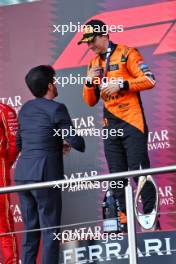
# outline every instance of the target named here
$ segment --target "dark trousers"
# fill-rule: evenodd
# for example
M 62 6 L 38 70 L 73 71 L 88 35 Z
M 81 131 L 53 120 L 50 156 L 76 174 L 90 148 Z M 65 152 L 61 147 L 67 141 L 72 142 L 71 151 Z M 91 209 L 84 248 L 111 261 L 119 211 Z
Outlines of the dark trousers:
M 108 124 L 107 127 L 110 133 L 110 129 L 123 129 L 123 136 L 110 136 L 104 140 L 104 148 L 105 154 L 109 169 L 111 173 L 128 171 L 129 170 L 137 170 L 140 168 L 144 169 L 150 167 L 150 163 L 148 155 L 147 145 L 148 131 L 147 127 L 145 125 L 145 129 L 144 133 L 132 126 L 124 122 L 117 122 L 114 120 L 108 120 Z M 156 192 L 154 187 L 152 183 L 147 182 L 144 187 L 142 191 L 141 195 L 143 206 L 144 213 L 149 213 L 153 210 L 155 203 L 156 196 Z M 116 197 L 119 201 L 120 207 L 123 212 L 127 211 L 126 210 L 125 205 L 125 188 L 115 188 L 117 189 L 113 189 Z M 118 179 L 123 181 L 123 186 L 125 187 L 129 181 L 127 179 Z M 135 182 L 138 183 L 138 177 L 134 177 Z
M 36 229 L 55 226 L 59 226 L 61 221 L 61 209 L 62 205 L 61 198 L 61 193 L 59 189 L 49 188 L 51 189 L 36 190 L 20 192 L 19 195 L 22 215 L 24 223 L 24 229 L 27 230 Z M 53 233 L 59 233 L 59 228 L 53 228 L 53 229 L 34 232 L 29 232 L 24 233 L 23 241 L 22 246 L 22 264 L 36 264 L 36 261 L 40 243 L 40 238 L 42 242 L 41 261 L 40 263 L 45 264 L 59 264 L 59 241 L 56 239 L 54 240 L 55 237 Z M 18 184 L 30 183 L 25 181 L 26 182 L 15 182 Z

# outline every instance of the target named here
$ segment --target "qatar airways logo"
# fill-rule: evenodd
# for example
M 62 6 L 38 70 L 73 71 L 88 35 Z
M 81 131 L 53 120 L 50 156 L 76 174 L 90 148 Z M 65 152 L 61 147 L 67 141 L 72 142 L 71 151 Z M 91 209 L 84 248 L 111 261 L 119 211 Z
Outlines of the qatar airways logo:
M 81 117 L 73 118 L 72 121 L 75 128 L 78 133 L 83 136 L 85 135 L 88 136 L 92 136 L 92 129 L 95 129 L 95 120 L 94 116 L 88 116 L 84 117 Z
M 95 127 L 95 123 L 94 116 L 86 116 L 88 117 L 73 118 L 72 120 L 73 124 L 76 129 L 87 128 L 91 128 Z
M 149 151 L 156 150 L 166 149 L 170 148 L 169 135 L 169 133 L 167 129 L 163 129 L 165 130 L 155 131 L 150 131 L 148 134 L 148 149 Z
M 159 198 L 159 205 L 162 206 L 166 206 L 164 207 L 168 206 L 176 204 L 175 203 L 175 199 L 173 194 L 173 190 L 171 185 L 167 185 L 169 186 L 159 187 L 158 186 Z M 140 203 L 142 203 L 141 198 L 137 201 Z M 136 193 L 136 189 L 134 192 Z
M 18 204 L 11 204 L 10 207 L 12 214 L 14 222 L 15 223 L 22 223 L 23 222 L 20 208 Z
M 122 137 L 124 134 L 123 128 L 122 130 L 121 128 L 117 129 L 113 128 L 109 129 L 105 127 L 101 128 L 95 128 L 94 119 L 94 117 L 93 116 L 89 116 L 88 118 L 87 116 L 87 121 L 86 123 L 84 118 L 81 118 L 79 121 L 79 118 L 73 119 L 74 124 L 75 128 L 74 129 L 71 125 L 69 128 L 65 129 L 53 129 L 53 136 L 55 137 L 57 136 L 62 138 L 63 140 L 69 135 L 72 137 L 76 135 L 81 136 L 98 137 L 96 138 L 106 139 L 109 137 L 114 137 L 114 138 L 118 137 Z
M 17 96 L 9 97 L 2 97 L 0 98 L 0 102 L 9 106 L 13 108 L 15 108 L 13 109 L 17 112 L 15 113 L 18 113 L 22 106 L 22 97 L 19 95 L 15 95 Z
M 87 172 L 89 171 L 81 172 L 76 172 L 72 173 L 69 175 L 64 174 L 64 178 L 67 180 L 81 179 L 85 179 L 99 175 L 98 174 L 98 172 L 94 170 L 90 170 L 92 171 Z M 87 182 L 88 184 L 85 184 L 86 183 L 85 181 L 84 184 L 76 184 L 71 185 L 67 186 L 66 186 L 69 192 L 81 191 L 85 191 L 94 189 L 93 186 L 94 185 L 89 184 L 90 182 Z
M 85 179 L 89 177 L 93 177 L 98 175 L 98 172 L 94 170 L 87 172 L 79 172 L 71 173 L 69 176 L 65 174 L 64 176 L 66 180 L 67 180 L 71 179 L 69 180 L 80 179 Z
M 175 203 L 175 199 L 173 193 L 172 186 L 165 186 L 163 187 L 159 187 L 158 189 L 160 197 L 159 202 L 160 202 L 160 206 L 165 206 L 174 205 Z

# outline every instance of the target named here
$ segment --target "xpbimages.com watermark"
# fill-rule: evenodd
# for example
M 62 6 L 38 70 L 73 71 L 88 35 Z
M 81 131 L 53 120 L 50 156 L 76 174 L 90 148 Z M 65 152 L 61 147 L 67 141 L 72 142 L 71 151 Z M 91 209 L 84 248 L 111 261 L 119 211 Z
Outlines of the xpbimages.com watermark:
M 72 74 L 67 75 L 69 76 L 55 76 L 54 79 L 54 84 L 60 85 L 59 86 L 59 87 L 64 87 L 70 84 L 71 85 L 82 85 L 87 82 L 88 82 L 95 85 L 102 85 L 104 86 L 109 83 L 112 84 L 117 84 L 121 87 L 119 88 L 123 88 L 123 81 L 124 83 L 123 77 L 107 77 L 105 76 L 101 78 L 99 77 L 94 77 L 93 82 L 92 79 L 90 77 L 80 76 L 82 75 L 78 74 L 75 76 Z
M 67 136 L 73 137 L 77 135 L 80 136 L 88 136 L 101 137 L 102 139 L 106 139 L 109 137 L 113 138 L 118 137 L 122 137 L 124 134 L 123 129 L 115 129 L 115 128 L 110 129 L 104 128 L 100 129 L 96 128 L 75 129 L 74 127 L 70 126 L 69 129 L 53 129 L 54 133 L 53 135 L 54 137 L 56 136 L 60 137 L 64 140 Z
M 61 233 L 53 233 L 53 240 L 57 240 L 63 242 L 61 243 L 68 242 L 78 240 L 96 240 L 103 241 L 103 243 L 107 243 L 109 239 L 112 240 L 123 240 L 123 233 L 117 233 L 119 234 L 113 233 L 109 233 L 111 234 L 105 233 L 103 233 L 100 226 L 96 226 L 93 228 L 89 227 L 87 228 L 85 227 L 73 230 L 65 230 Z
M 88 25 L 82 24 L 80 22 L 74 23 L 70 21 L 68 24 L 53 24 L 53 33 L 58 33 L 62 35 L 63 36 L 67 33 L 84 32 L 85 32 L 85 28 L 88 28 Z M 94 32 L 97 33 L 101 32 L 102 33 L 105 35 L 106 35 L 109 33 L 114 33 L 118 32 L 120 33 L 124 31 L 124 26 L 122 25 L 117 25 L 113 24 L 109 25 L 105 25 L 101 26 L 97 24 L 98 25 L 94 25 Z
M 105 192 L 106 192 L 110 189 L 120 189 L 124 188 L 124 185 L 122 180 L 114 181 L 101 181 L 103 182 L 98 181 L 82 180 L 81 181 L 73 182 L 75 181 L 66 182 L 68 183 L 63 185 L 57 184 L 52 188 L 56 189 L 57 188 L 62 190 L 63 191 L 67 190 L 70 192 L 74 192 L 84 190 L 96 189 L 100 189 Z

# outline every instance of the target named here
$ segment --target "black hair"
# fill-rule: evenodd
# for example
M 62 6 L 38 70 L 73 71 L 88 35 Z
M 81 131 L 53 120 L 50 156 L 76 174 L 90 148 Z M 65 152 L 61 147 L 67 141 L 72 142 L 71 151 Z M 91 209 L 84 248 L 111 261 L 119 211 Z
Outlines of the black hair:
M 48 90 L 48 85 L 49 83 L 53 84 L 53 79 L 55 75 L 55 72 L 53 68 L 49 65 L 42 65 L 35 67 L 30 70 L 25 77 L 25 81 L 32 94 L 36 97 L 42 98 L 47 92 Z

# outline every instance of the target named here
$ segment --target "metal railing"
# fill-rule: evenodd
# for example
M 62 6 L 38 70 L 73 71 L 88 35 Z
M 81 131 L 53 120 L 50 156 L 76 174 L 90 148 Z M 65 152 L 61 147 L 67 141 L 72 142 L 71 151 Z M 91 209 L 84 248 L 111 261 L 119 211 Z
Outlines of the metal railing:
M 69 184 L 82 182 L 91 181 L 100 181 L 117 179 L 137 177 L 138 176 L 150 175 L 161 174 L 172 172 L 176 172 L 176 165 L 171 165 L 173 166 L 169 166 L 154 168 L 139 170 L 130 171 L 124 172 L 107 174 L 95 176 L 93 176 L 86 178 L 82 179 L 62 180 L 55 181 L 43 182 L 27 184 L 6 187 L 0 188 L 0 194 L 17 192 L 29 190 L 40 189 L 48 188 L 58 186 L 58 187 L 63 185 L 65 186 L 69 186 Z
M 89 181 L 100 181 L 118 179 L 137 177 L 141 176 L 150 175 L 163 174 L 168 173 L 172 173 L 176 172 L 176 165 L 171 165 L 173 166 L 168 166 L 162 167 L 139 170 L 108 174 L 96 176 L 89 177 L 84 179 L 64 180 L 53 181 L 47 182 L 43 182 L 27 184 L 20 185 L 16 186 L 12 186 L 0 188 L 0 194 L 18 192 L 30 190 L 48 188 L 55 187 L 60 188 L 60 186 L 68 186 L 74 183 L 79 183 Z M 136 238 L 135 221 L 134 210 L 133 193 L 131 185 L 129 179 L 128 184 L 125 188 L 126 202 L 127 212 L 128 232 L 129 254 L 129 263 L 132 264 L 137 264 L 138 262 L 137 253 Z

